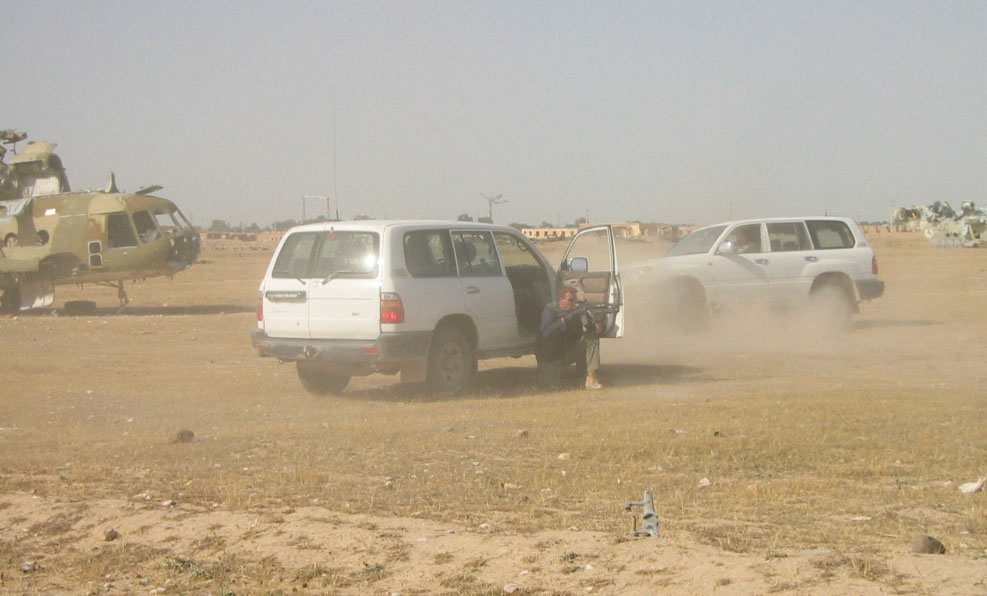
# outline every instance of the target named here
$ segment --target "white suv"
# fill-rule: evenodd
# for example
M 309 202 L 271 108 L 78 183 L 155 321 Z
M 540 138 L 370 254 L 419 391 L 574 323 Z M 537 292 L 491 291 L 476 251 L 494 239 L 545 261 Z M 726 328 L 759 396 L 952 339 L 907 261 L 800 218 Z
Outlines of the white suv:
M 788 307 L 813 306 L 838 325 L 846 325 L 861 301 L 874 299 L 883 295 L 884 283 L 878 279 L 878 267 L 876 257 L 859 226 L 851 219 L 839 217 L 793 217 L 728 222 L 701 228 L 684 237 L 663 256 L 638 271 L 658 274 L 663 283 L 663 294 L 668 302 L 666 312 L 680 327 L 691 328 L 702 324 L 709 312 L 756 304 Z
M 582 230 L 569 244 L 558 273 L 541 253 L 514 228 L 489 224 L 434 221 L 360 221 L 311 224 L 290 229 L 278 246 L 258 291 L 258 329 L 252 333 L 252 343 L 259 355 L 294 362 L 305 389 L 316 394 L 340 393 L 353 375 L 400 372 L 402 381 L 428 381 L 438 392 L 455 393 L 465 389 L 477 368 L 477 359 L 532 354 L 535 349 L 543 306 L 554 301 L 561 285 L 572 285 L 587 302 L 610 306 L 604 337 L 621 337 L 623 330 L 622 296 L 612 227 L 598 226 Z

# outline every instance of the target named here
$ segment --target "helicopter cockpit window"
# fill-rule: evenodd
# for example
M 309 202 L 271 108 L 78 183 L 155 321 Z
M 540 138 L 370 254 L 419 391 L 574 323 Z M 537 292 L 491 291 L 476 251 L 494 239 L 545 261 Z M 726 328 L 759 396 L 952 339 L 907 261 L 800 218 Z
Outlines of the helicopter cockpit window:
M 176 229 L 182 228 L 174 212 L 164 208 L 159 208 L 154 210 L 153 214 L 158 228 L 162 234 L 166 237 L 174 236 Z
M 107 213 L 106 218 L 107 244 L 108 248 L 131 247 L 137 246 L 137 238 L 131 225 L 129 214 L 125 212 Z
M 148 211 L 138 211 L 133 214 L 133 220 L 140 238 L 143 243 L 149 243 L 159 238 L 159 233 L 154 221 Z

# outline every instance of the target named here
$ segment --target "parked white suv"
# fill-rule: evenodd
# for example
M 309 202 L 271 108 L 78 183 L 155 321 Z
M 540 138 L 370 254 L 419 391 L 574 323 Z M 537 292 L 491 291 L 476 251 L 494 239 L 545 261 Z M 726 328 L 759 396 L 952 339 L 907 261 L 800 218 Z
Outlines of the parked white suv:
M 573 238 L 563 258 L 559 273 L 523 235 L 513 228 L 489 224 L 435 221 L 359 221 L 312 224 L 290 229 L 279 244 L 258 291 L 258 329 L 252 333 L 252 343 L 259 355 L 295 362 L 301 382 L 308 391 L 319 394 L 342 392 L 352 376 L 400 372 L 403 382 L 427 381 L 440 392 L 454 393 L 466 388 L 477 367 L 477 359 L 533 354 L 544 306 L 555 301 L 561 285 L 572 285 L 587 302 L 611 306 L 606 322 L 605 337 L 621 337 L 623 330 L 622 296 L 612 227 L 588 227 Z
M 661 278 L 667 313 L 681 328 L 693 328 L 702 324 L 711 311 L 756 305 L 792 308 L 811 306 L 836 325 L 846 325 L 861 301 L 874 299 L 883 295 L 884 283 L 879 280 L 876 256 L 859 226 L 852 219 L 839 217 L 791 217 L 726 222 L 698 229 L 682 239 L 661 258 L 640 269 Z

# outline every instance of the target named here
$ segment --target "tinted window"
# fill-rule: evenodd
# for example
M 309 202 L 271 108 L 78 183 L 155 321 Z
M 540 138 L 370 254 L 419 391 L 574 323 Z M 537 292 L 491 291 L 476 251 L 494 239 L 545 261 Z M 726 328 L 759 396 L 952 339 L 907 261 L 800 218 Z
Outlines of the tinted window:
M 816 249 L 835 249 L 852 248 L 855 244 L 854 236 L 846 223 L 841 221 L 824 220 L 806 221 L 812 241 Z
M 308 273 L 314 247 L 319 234 L 318 232 L 300 232 L 289 235 L 285 240 L 279 253 L 272 272 L 272 278 L 304 278 L 309 277 Z
M 719 225 L 697 230 L 687 235 L 670 249 L 665 256 L 673 256 L 695 254 L 701 254 L 709 252 L 716 240 L 727 226 Z
M 111 213 L 106 215 L 107 231 L 107 242 L 108 248 L 127 247 L 132 247 L 137 246 L 137 239 L 130 221 L 129 215 L 125 212 Z
M 377 271 L 378 253 L 378 235 L 370 232 L 328 231 L 318 233 L 321 241 L 318 248 L 313 278 L 325 278 L 330 276 L 351 277 L 365 277 L 375 275 Z
M 498 276 L 502 273 L 493 240 L 489 232 L 456 232 L 452 234 L 456 257 L 458 264 L 460 277 Z
M 448 231 L 444 230 L 423 230 L 406 233 L 403 240 L 405 261 L 409 273 L 414 277 L 456 277 L 455 260 L 453 256 L 452 243 Z
M 771 248 L 771 252 L 782 252 L 808 250 L 812 249 L 804 224 L 800 222 L 783 222 L 781 223 L 768 223 L 767 227 L 769 242 Z

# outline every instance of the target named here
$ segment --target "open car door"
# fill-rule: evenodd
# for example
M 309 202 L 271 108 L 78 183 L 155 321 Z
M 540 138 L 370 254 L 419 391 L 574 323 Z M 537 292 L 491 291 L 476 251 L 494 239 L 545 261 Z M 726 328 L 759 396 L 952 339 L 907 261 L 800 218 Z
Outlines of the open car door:
M 576 289 L 578 299 L 583 300 L 597 318 L 605 322 L 605 329 L 600 337 L 617 338 L 623 336 L 623 298 L 618 269 L 614 233 L 611 225 L 603 225 L 586 228 L 577 233 L 570 242 L 559 268 L 559 281 L 562 286 L 569 286 Z

